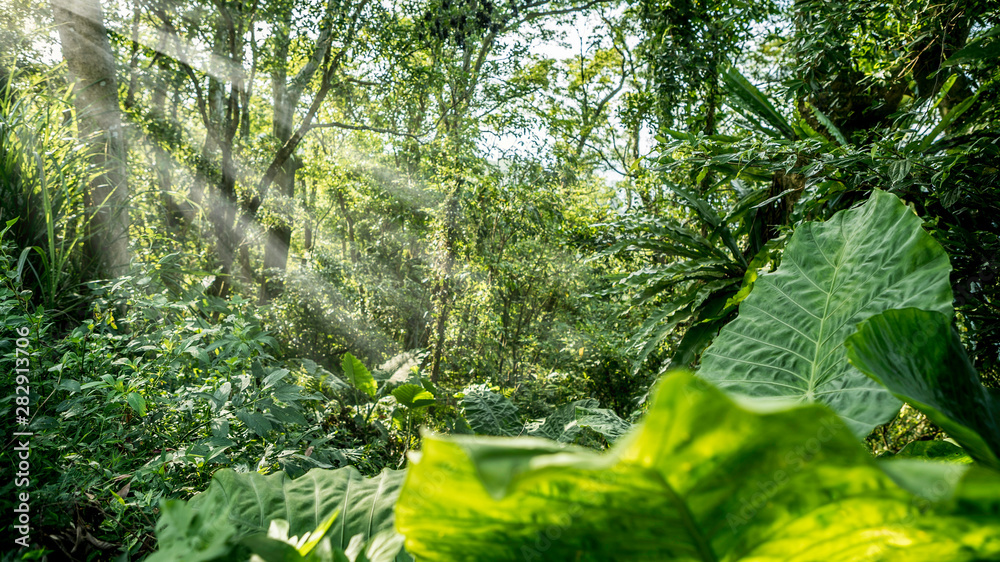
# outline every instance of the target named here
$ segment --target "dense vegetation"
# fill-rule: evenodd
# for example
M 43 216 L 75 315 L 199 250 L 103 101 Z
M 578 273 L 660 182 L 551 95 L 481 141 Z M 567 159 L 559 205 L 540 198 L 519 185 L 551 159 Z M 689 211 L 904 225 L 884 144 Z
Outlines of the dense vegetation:
M 0 0 L 0 351 L 4 560 L 820 560 L 998 560 L 1000 556 L 1000 15 L 994 2 L 577 0 L 201 1 Z

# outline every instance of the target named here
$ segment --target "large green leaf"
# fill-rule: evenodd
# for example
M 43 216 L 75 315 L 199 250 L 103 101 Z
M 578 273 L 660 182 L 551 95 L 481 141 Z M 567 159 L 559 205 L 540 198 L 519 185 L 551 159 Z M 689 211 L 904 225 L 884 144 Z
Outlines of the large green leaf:
M 609 443 L 614 443 L 631 429 L 631 425 L 616 414 L 613 410 L 600 408 L 584 408 L 576 409 L 576 422 L 579 427 L 589 429 L 600 435 Z
M 895 395 L 923 413 L 966 449 L 974 459 L 1000 470 L 1000 404 L 982 384 L 963 347 L 958 335 L 951 327 L 949 317 L 942 314 L 910 308 L 901 310 L 889 310 L 860 324 L 857 333 L 846 339 L 847 353 L 852 364 L 887 388 Z
M 599 402 L 594 399 L 585 399 L 575 401 L 558 408 L 546 417 L 541 424 L 526 431 L 530 436 L 543 437 L 563 443 L 574 443 L 580 435 L 581 429 L 577 422 L 577 410 L 583 408 L 599 408 Z
M 234 524 L 239 537 L 267 531 L 272 520 L 279 519 L 288 521 L 288 536 L 300 536 L 315 530 L 334 513 L 339 513 L 327 534 L 335 547 L 346 549 L 357 534 L 365 542 L 382 531 L 393 528 L 393 507 L 404 477 L 404 472 L 386 469 L 375 478 L 364 478 L 353 466 L 337 469 L 313 469 L 293 481 L 283 471 L 266 476 L 255 473 L 240 473 L 227 469 L 216 472 L 207 490 L 189 500 L 188 504 L 198 512 L 208 514 L 227 513 L 229 523 Z M 396 553 L 382 559 L 394 560 Z M 404 553 L 398 559 L 408 559 Z
M 945 250 L 922 229 L 920 219 L 894 196 L 877 189 L 862 207 L 838 213 L 825 223 L 805 223 L 798 227 L 790 239 L 777 271 L 759 277 L 751 293 L 740 305 L 738 318 L 723 328 L 711 346 L 704 352 L 700 375 L 728 391 L 742 395 L 776 397 L 827 404 L 844 417 L 855 432 L 862 435 L 891 418 L 901 405 L 892 395 L 849 364 L 842 344 L 860 322 L 887 309 L 911 306 L 950 314 L 952 294 L 949 282 L 950 265 Z
M 151 562 L 175 562 L 179 560 L 194 562 L 248 561 L 253 562 L 364 562 L 389 561 L 397 557 L 403 560 L 412 560 L 402 549 L 404 538 L 392 529 L 385 529 L 366 541 L 361 533 L 354 536 L 346 549 L 334 546 L 327 532 L 338 515 L 334 513 L 315 529 L 300 536 L 290 535 L 289 523 L 282 519 L 272 519 L 266 534 L 261 532 L 245 535 L 239 535 L 234 524 L 229 520 L 225 512 L 210 513 L 197 511 L 183 501 L 169 500 L 161 503 L 161 516 L 157 524 L 158 550 L 144 560 Z
M 516 406 L 502 394 L 492 392 L 484 385 L 473 385 L 463 391 L 464 396 L 462 402 L 465 418 L 476 434 L 499 436 L 515 436 L 520 434 L 523 429 Z
M 628 431 L 630 424 L 618 416 L 614 411 L 600 408 L 599 401 L 592 399 L 584 399 L 572 402 L 557 409 L 545 418 L 544 422 L 536 427 L 526 429 L 526 434 L 535 437 L 543 437 L 564 443 L 573 443 L 586 446 L 593 445 L 599 447 L 603 446 L 603 442 L 612 443 Z M 586 430 L 601 436 L 603 440 L 593 438 Z
M 354 387 L 364 392 L 373 398 L 377 390 L 376 382 L 371 374 L 361 361 L 349 353 L 345 353 L 342 358 L 342 366 L 345 376 L 350 384 Z
M 418 408 L 435 403 L 435 397 L 422 386 L 415 384 L 408 383 L 395 388 L 392 392 L 393 397 L 401 404 L 408 408 Z
M 415 454 L 397 505 L 396 524 L 410 553 L 427 560 L 573 560 L 580 561 L 635 560 L 774 561 L 799 560 L 966 560 L 1000 557 L 1000 477 L 961 465 L 896 461 L 890 474 L 866 453 L 838 416 L 822 405 L 737 404 L 722 392 L 686 372 L 669 374 L 657 389 L 647 419 L 605 455 L 533 438 L 502 439 L 481 437 L 425 435 L 422 452 Z
M 197 512 L 181 500 L 166 500 L 161 503 L 160 510 L 161 514 L 156 526 L 157 541 L 157 551 L 145 559 L 149 562 L 172 562 L 181 559 L 192 562 L 206 562 L 231 559 L 235 552 L 241 551 L 235 527 L 227 520 L 213 514 Z

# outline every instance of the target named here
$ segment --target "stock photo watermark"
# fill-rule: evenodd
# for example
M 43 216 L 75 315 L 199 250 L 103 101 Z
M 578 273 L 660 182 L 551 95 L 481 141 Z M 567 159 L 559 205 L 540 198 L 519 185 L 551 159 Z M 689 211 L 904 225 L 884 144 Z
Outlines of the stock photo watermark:
M 31 416 L 31 396 L 32 343 L 29 339 L 30 330 L 27 326 L 16 329 L 17 336 L 14 349 L 15 360 L 14 373 L 14 414 L 17 431 L 13 432 L 11 436 L 15 445 L 11 457 L 14 470 L 14 503 L 15 536 L 13 541 L 17 547 L 29 548 L 31 540 L 30 476 L 31 472 L 31 464 L 30 457 L 32 432 L 27 431 Z

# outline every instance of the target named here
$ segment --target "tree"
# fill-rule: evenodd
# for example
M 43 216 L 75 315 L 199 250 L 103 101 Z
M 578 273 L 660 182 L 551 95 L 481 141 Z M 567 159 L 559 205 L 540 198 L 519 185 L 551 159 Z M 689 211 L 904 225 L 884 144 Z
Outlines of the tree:
M 98 172 L 91 181 L 86 199 L 89 233 L 87 252 L 91 260 L 98 265 L 99 275 L 113 277 L 124 275 L 129 265 L 129 193 L 127 181 L 126 141 L 122 125 L 114 58 L 107 36 L 100 0 L 51 0 L 53 15 L 62 42 L 62 51 L 77 95 L 75 102 L 79 132 L 90 143 L 90 157 Z
M 347 33 L 348 37 L 340 52 L 328 60 L 327 56 L 334 38 L 333 19 L 337 11 L 344 8 L 331 1 L 321 16 L 320 32 L 307 56 L 306 62 L 290 82 L 288 78 L 290 37 L 293 7 L 279 2 L 275 7 L 280 17 L 276 23 L 273 37 L 275 54 L 271 63 L 272 96 L 273 100 L 272 133 L 281 148 L 269 168 L 261 185 L 261 192 L 267 189 L 266 181 L 273 169 L 273 180 L 277 198 L 292 201 L 295 195 L 295 176 L 302 163 L 294 154 L 293 136 L 295 111 L 304 92 L 318 70 L 323 67 L 321 83 L 311 106 L 318 108 L 331 88 L 334 74 L 353 40 L 359 16 L 367 2 L 360 3 L 355 10 Z M 268 228 L 265 243 L 263 268 L 265 272 L 261 288 L 262 300 L 266 301 L 280 293 L 280 275 L 286 270 L 292 227 L 286 219 Z M 316 111 L 311 109 L 297 134 L 296 144 L 309 128 Z M 286 150 L 286 144 L 291 150 L 282 163 L 278 157 Z

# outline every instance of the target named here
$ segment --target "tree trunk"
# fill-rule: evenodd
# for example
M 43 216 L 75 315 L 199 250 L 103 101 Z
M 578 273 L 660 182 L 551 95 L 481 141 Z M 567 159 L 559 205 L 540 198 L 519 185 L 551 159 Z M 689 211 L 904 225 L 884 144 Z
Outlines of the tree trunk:
M 461 202 L 463 182 L 460 178 L 455 188 L 449 196 L 445 204 L 444 246 L 434 300 L 437 313 L 435 332 L 436 339 L 434 345 L 431 373 L 431 381 L 436 382 L 439 376 L 446 336 L 446 326 L 450 314 L 452 302 L 451 272 L 456 258 L 455 246 L 457 241 L 459 224 L 461 216 Z
M 128 269 L 130 258 L 128 246 L 129 213 L 125 142 L 120 113 L 114 60 L 104 23 L 100 0 L 51 0 L 55 24 L 58 28 L 63 54 L 77 94 L 75 101 L 80 135 L 90 144 L 90 159 L 99 172 L 91 181 L 85 201 L 90 236 L 85 250 L 90 260 L 98 266 L 98 275 L 112 277 L 124 275 Z
M 303 194 L 304 206 L 308 214 L 308 218 L 305 225 L 304 234 L 304 242 L 303 246 L 306 251 L 311 251 L 315 244 L 315 238 L 313 225 L 315 209 L 317 182 L 313 182 L 311 186 L 307 183 Z M 303 256 L 303 265 L 305 262 L 305 256 Z
M 245 239 L 245 229 L 238 230 L 237 217 L 240 206 L 236 191 L 237 174 L 234 152 L 236 148 L 234 141 L 238 129 L 241 112 L 239 105 L 245 82 L 243 74 L 243 48 L 236 22 L 242 15 L 240 5 L 219 4 L 219 18 L 214 39 L 213 51 L 218 57 L 216 72 L 220 79 L 210 77 L 208 95 L 209 112 L 206 127 L 209 131 L 208 137 L 213 137 L 220 153 L 220 176 L 217 188 L 217 196 L 213 198 L 209 216 L 217 239 L 216 248 L 222 271 L 209 290 L 211 294 L 225 298 L 234 285 L 234 277 L 246 283 L 253 282 L 253 273 L 247 259 L 236 260 L 241 246 L 241 239 Z
M 209 292 L 213 295 L 223 298 L 227 297 L 233 285 L 232 278 L 238 242 L 234 226 L 237 208 L 237 202 L 235 188 L 235 167 L 232 156 L 232 146 L 227 142 L 222 144 L 222 158 L 221 165 L 222 177 L 218 187 L 220 196 L 213 202 L 209 216 L 216 239 L 216 252 L 221 264 L 221 273 L 216 278 Z
M 349 257 L 352 263 L 357 263 L 359 260 L 359 254 L 357 248 L 354 226 L 354 220 L 346 205 L 343 189 L 338 189 L 336 195 L 338 203 L 347 226 L 347 240 L 350 248 Z M 345 258 L 349 255 L 345 246 L 344 254 Z
M 265 243 L 264 254 L 264 272 L 262 286 L 261 302 L 267 302 L 283 293 L 283 285 L 282 276 L 286 270 L 292 231 L 289 217 L 281 217 L 278 222 L 268 227 Z M 293 199 L 294 193 L 295 173 L 298 161 L 294 156 L 285 162 L 275 179 L 275 184 L 280 194 L 289 200 Z
M 174 198 L 171 192 L 173 187 L 172 176 L 172 161 L 167 149 L 174 149 L 173 133 L 166 117 L 166 103 L 168 80 L 170 69 L 165 65 L 161 65 L 154 83 L 149 117 L 153 121 L 155 129 L 159 134 L 150 138 L 154 154 L 154 163 L 156 182 L 162 203 L 166 212 L 165 223 L 171 236 L 179 236 L 178 231 L 189 219 Z

